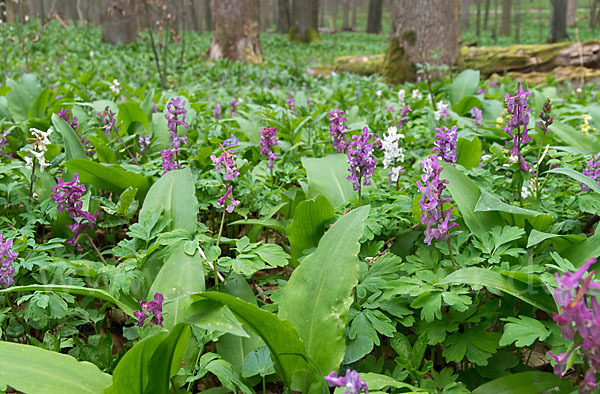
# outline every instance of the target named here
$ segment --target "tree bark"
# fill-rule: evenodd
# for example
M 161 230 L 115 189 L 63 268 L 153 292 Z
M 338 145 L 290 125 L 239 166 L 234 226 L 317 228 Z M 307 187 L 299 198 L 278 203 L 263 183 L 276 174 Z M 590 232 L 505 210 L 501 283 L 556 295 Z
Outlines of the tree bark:
M 260 12 L 260 27 L 261 31 L 265 32 L 268 30 L 270 23 L 270 4 L 268 4 L 268 0 L 259 0 Z
M 421 0 L 417 2 L 412 0 L 396 0 L 392 5 L 391 15 L 392 23 L 388 45 L 382 67 L 383 76 L 389 83 L 397 83 L 416 79 L 417 63 L 439 66 L 445 65 L 450 66 L 454 65 L 459 55 L 460 30 L 459 25 L 459 0 Z M 429 75 L 434 78 L 440 75 Z
M 350 0 L 342 0 L 343 13 L 343 17 L 342 30 L 347 31 L 350 29 Z
M 212 19 L 211 4 L 211 0 L 204 0 L 205 5 L 204 10 L 205 26 L 207 31 L 211 31 L 213 30 Z
M 512 0 L 502 0 L 502 17 L 500 31 L 500 35 L 510 35 L 511 29 L 512 4 Z
M 107 43 L 114 45 L 135 42 L 137 34 L 141 27 L 139 17 L 142 12 L 142 4 L 133 0 L 118 0 L 110 3 L 108 7 L 101 12 L 102 40 Z
M 264 61 L 260 40 L 260 35 L 258 9 L 256 0 L 211 0 L 212 20 L 213 29 L 211 43 L 209 49 L 209 59 L 219 59 L 223 58 L 235 61 L 242 61 L 246 63 L 256 63 Z
M 360 0 L 352 0 L 352 30 L 355 31 L 357 26 L 357 15 L 358 1 Z
M 470 23 L 469 18 L 469 12 L 470 0 L 462 0 L 461 18 L 460 20 L 461 28 L 465 30 L 469 28 Z
M 277 27 L 276 32 L 284 34 L 289 32 L 290 19 L 289 0 L 277 0 L 277 10 L 278 14 L 277 21 Z
M 577 22 L 577 0 L 568 0 L 567 11 L 567 19 L 566 24 L 567 22 L 567 27 L 571 27 L 576 26 Z
M 567 37 L 566 32 L 566 27 L 567 0 L 551 0 L 552 11 L 550 27 L 549 38 L 549 42 L 553 42 L 552 43 L 564 40 Z
M 490 4 L 490 0 L 485 0 L 485 8 L 483 24 L 483 30 L 486 31 L 488 30 L 488 21 Z
M 476 0 L 477 9 L 476 16 L 476 34 L 479 38 L 480 35 L 481 29 L 481 0 Z
M 292 0 L 291 15 L 291 20 L 289 34 L 289 40 L 309 43 L 320 42 L 320 38 L 318 30 L 318 22 L 319 0 Z
M 367 28 L 366 33 L 378 34 L 381 32 L 382 24 L 382 20 L 383 0 L 369 0 L 368 9 Z

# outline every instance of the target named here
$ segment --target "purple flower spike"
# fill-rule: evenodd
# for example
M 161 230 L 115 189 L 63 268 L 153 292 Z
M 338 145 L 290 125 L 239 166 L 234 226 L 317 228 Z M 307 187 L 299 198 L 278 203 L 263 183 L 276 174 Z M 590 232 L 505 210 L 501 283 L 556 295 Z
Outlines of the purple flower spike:
M 446 210 L 443 207 L 444 203 L 449 203 L 451 199 L 442 199 L 442 194 L 448 181 L 439 179 L 441 173 L 443 169 L 439 164 L 439 159 L 437 155 L 432 155 L 427 158 L 423 159 L 421 163 L 424 173 L 417 182 L 418 191 L 422 193 L 422 198 L 418 201 L 422 211 L 421 222 L 426 225 L 425 236 L 425 243 L 431 245 L 432 239 L 441 240 L 445 240 L 452 228 L 459 225 L 456 223 L 452 222 L 453 217 L 451 215 L 452 207 Z
M 185 101 L 183 101 L 179 98 L 172 98 L 167 105 L 167 114 L 164 115 L 168 122 L 168 126 L 171 136 L 172 148 L 180 148 L 182 140 L 188 146 L 187 137 L 187 130 L 189 126 L 185 119 L 186 114 L 187 112 L 185 108 Z M 177 128 L 178 124 L 185 127 L 184 134 L 182 137 L 178 137 Z
M 507 117 L 506 126 L 501 127 L 512 140 L 512 148 L 510 152 L 511 157 L 516 161 L 520 161 L 521 165 L 521 169 L 528 171 L 531 169 L 531 165 L 526 162 L 520 150 L 522 146 L 533 140 L 528 135 L 527 130 L 527 126 L 529 122 L 530 109 L 527 107 L 528 103 L 527 97 L 532 94 L 526 90 L 523 90 L 521 83 L 515 96 L 510 96 L 508 91 L 505 96 L 505 100 L 509 116 Z M 510 144 L 510 140 L 505 143 Z
M 235 99 L 230 102 L 230 111 L 232 115 L 232 117 L 235 117 L 237 113 L 237 109 L 236 111 L 237 106 L 241 103 L 239 100 Z
M 116 120 L 115 113 L 114 113 L 110 110 L 109 106 L 106 106 L 104 112 L 96 114 L 101 118 L 103 127 L 105 130 L 105 134 L 107 137 L 110 135 L 112 130 L 116 130 Z
M 240 201 L 236 200 L 233 196 L 232 191 L 232 187 L 233 186 L 229 185 L 224 195 L 217 200 L 217 205 L 222 208 L 225 204 L 228 198 L 229 198 L 230 202 L 226 208 L 227 213 L 232 213 L 236 206 L 240 205 Z
M 330 124 L 330 135 L 333 140 L 333 145 L 336 149 L 337 153 L 341 153 L 345 150 L 347 146 L 347 142 L 345 141 L 347 126 L 344 124 L 347 119 L 344 115 L 344 111 L 337 109 L 328 112 L 329 116 Z
M 482 110 L 476 107 L 473 107 L 470 112 L 472 121 L 474 125 L 479 127 L 483 126 L 482 115 Z
M 224 140 L 223 145 L 224 147 L 229 148 L 237 147 L 239 144 L 239 139 L 237 138 L 232 134 L 230 134 L 230 138 Z
M 585 167 L 583 171 L 583 174 L 593 179 L 600 187 L 600 153 L 593 158 L 585 162 Z M 581 191 L 590 191 L 591 188 L 584 184 L 580 182 Z
M 152 317 L 150 323 L 151 328 L 155 323 L 163 328 L 163 318 L 162 313 L 163 295 L 160 293 L 155 293 L 153 300 L 148 302 L 140 301 L 141 311 L 134 311 L 134 315 L 138 320 L 138 325 L 143 328 L 146 318 L 148 318 L 151 313 Z
M 77 117 L 73 117 L 73 119 L 71 119 L 72 114 L 71 113 L 69 109 L 63 108 L 56 114 L 64 120 L 71 126 L 73 130 L 76 130 L 79 126 Z
M 298 112 L 295 104 L 296 100 L 292 97 L 291 96 L 286 99 L 286 105 L 291 112 L 295 114 Z
M 0 234 L 0 286 L 7 287 L 11 286 L 15 282 L 13 277 L 15 271 L 13 263 L 17 257 L 17 253 L 12 250 L 13 240 L 9 239 L 3 242 L 3 234 Z
M 348 145 L 347 153 L 349 166 L 348 170 L 351 174 L 346 178 L 353 183 L 353 188 L 356 192 L 361 189 L 361 179 L 363 185 L 367 186 L 371 184 L 370 178 L 371 178 L 374 172 L 376 161 L 375 157 L 373 155 L 373 143 L 367 143 L 374 134 L 369 132 L 367 127 L 365 127 L 360 135 L 353 135 L 351 141 Z
M 161 150 L 162 164 L 163 171 L 162 175 L 166 174 L 169 171 L 181 168 L 180 164 L 174 162 L 174 156 L 179 153 L 180 150 L 177 148 L 170 147 L 166 150 Z
M 345 376 L 339 377 L 336 371 L 331 371 L 328 375 L 323 378 L 329 383 L 329 387 L 341 387 L 346 389 L 345 394 L 359 394 L 363 389 L 366 394 L 368 394 L 368 388 L 366 384 L 359 376 L 358 372 L 354 370 L 347 369 Z
M 143 153 L 147 151 L 149 147 L 151 142 L 149 133 L 144 135 L 140 134 L 138 138 L 138 144 L 140 148 L 140 151 Z
M 457 159 L 457 145 L 456 145 L 458 136 L 457 133 L 457 126 L 453 126 L 450 130 L 445 125 L 441 128 L 436 128 L 436 133 L 435 137 L 438 139 L 434 143 L 433 151 L 437 153 L 441 159 L 449 163 L 455 164 Z
M 270 169 L 272 169 L 274 165 L 274 161 L 277 157 L 277 154 L 271 149 L 279 143 L 276 138 L 277 128 L 263 128 L 260 132 L 261 139 L 259 143 L 260 147 L 260 155 L 266 155 L 268 160 L 267 167 Z
M 233 180 L 239 176 L 239 171 L 236 167 L 234 156 L 235 153 L 233 149 L 224 150 L 219 157 L 212 155 L 210 157 L 214 164 L 217 172 L 221 172 L 222 164 L 225 169 L 224 178 L 227 181 Z
M 216 103 L 214 107 L 213 116 L 216 119 L 221 120 L 222 118 L 222 109 L 220 104 L 218 103 Z

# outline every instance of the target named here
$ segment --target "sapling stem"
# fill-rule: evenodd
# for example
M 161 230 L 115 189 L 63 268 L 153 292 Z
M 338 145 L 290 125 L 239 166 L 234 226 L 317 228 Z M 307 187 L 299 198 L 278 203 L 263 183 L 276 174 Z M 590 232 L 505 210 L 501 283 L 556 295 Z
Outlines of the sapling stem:
M 29 202 L 33 201 L 32 200 L 33 191 L 33 187 L 35 176 L 35 170 L 37 159 L 35 155 L 33 158 L 32 166 L 32 170 L 29 188 Z
M 447 237 L 447 243 L 449 251 L 449 255 L 451 260 L 454 271 L 458 270 L 457 269 L 457 268 L 453 253 L 450 239 L 450 235 L 448 232 Z
M 223 208 L 223 212 L 222 214 L 220 226 L 218 234 L 216 246 L 219 247 L 220 241 L 221 236 L 222 234 L 224 223 L 225 218 L 226 210 L 227 209 Z M 219 276 L 217 264 L 215 264 L 213 268 L 215 284 L 215 289 L 218 285 L 218 274 Z
M 84 234 L 88 240 L 92 247 L 95 251 L 105 266 L 108 265 L 106 261 L 97 247 L 91 238 L 87 233 L 86 231 L 83 231 Z
M 120 141 L 122 145 L 125 149 L 135 164 L 139 166 L 139 162 L 136 159 L 132 154 L 124 142 L 117 129 L 115 127 L 114 129 L 116 134 Z

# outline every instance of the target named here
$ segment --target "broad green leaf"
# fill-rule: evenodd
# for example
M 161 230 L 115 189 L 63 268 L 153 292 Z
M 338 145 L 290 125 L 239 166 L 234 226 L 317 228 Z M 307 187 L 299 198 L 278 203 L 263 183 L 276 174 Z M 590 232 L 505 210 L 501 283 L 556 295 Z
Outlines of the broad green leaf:
M 456 103 L 452 106 L 452 110 L 456 113 L 461 116 L 465 116 L 470 115 L 470 110 L 475 107 L 480 107 L 483 105 L 481 101 L 478 97 L 470 95 L 471 96 L 462 97 L 458 103 Z
M 421 308 L 421 318 L 428 322 L 432 322 L 434 319 L 438 320 L 442 318 L 441 305 L 442 296 L 442 292 L 438 291 L 426 291 L 417 296 L 410 305 L 413 308 Z
M 8 108 L 13 119 L 17 122 L 25 122 L 28 118 L 29 110 L 41 92 L 41 89 L 38 77 L 32 74 L 25 74 L 17 81 L 7 78 L 6 85 L 12 89 L 6 96 Z
M 87 393 L 102 394 L 111 383 L 111 376 L 100 371 L 95 365 L 88 362 L 80 362 L 71 356 L 50 351 L 38 347 L 10 342 L 0 341 L 0 386 L 7 385 L 21 392 L 28 393 L 61 394 L 74 394 Z
M 150 380 L 150 376 L 163 371 L 151 371 L 149 367 L 150 360 L 160 345 L 166 338 L 161 332 L 137 343 L 130 349 L 125 354 L 120 360 L 113 373 L 113 384 L 105 390 L 105 394 L 146 394 L 145 390 Z
M 28 118 L 46 119 L 45 111 L 48 103 L 48 99 L 51 91 L 50 88 L 47 88 L 39 94 L 33 104 L 30 108 L 28 112 Z
M 562 380 L 552 373 L 535 371 L 531 372 L 522 372 L 505 376 L 484 384 L 475 389 L 472 394 L 486 394 L 490 393 L 499 394 L 529 394 L 542 393 L 557 387 L 561 388 L 560 392 L 567 392 L 572 385 L 568 380 Z
M 257 375 L 264 377 L 269 375 L 275 373 L 275 372 L 268 348 L 265 346 L 263 346 L 248 354 L 244 362 L 242 370 L 242 376 L 245 378 L 251 377 Z
M 550 127 L 550 132 L 568 145 L 578 150 L 583 153 L 596 153 L 600 151 L 600 144 L 597 139 L 592 137 L 593 136 L 583 134 L 580 130 L 577 130 L 566 124 L 555 120 L 554 122 Z
M 503 333 L 499 343 L 500 346 L 504 346 L 509 345 L 514 342 L 517 347 L 531 346 L 536 340 L 544 340 L 550 335 L 550 331 L 539 321 L 522 315 L 517 318 L 511 317 L 504 319 L 500 319 L 507 322 L 504 326 Z
M 484 286 L 493 288 L 502 291 L 518 298 L 536 307 L 549 313 L 556 310 L 556 306 L 552 296 L 541 287 L 531 287 L 521 282 L 505 276 L 497 272 L 482 268 L 472 267 L 461 269 L 450 274 L 438 283 L 442 284 L 457 283 Z
M 345 352 L 345 340 L 349 309 L 353 299 L 352 291 L 358 282 L 358 254 L 364 227 L 370 208 L 366 206 L 354 210 L 343 216 L 328 230 L 320 241 L 316 251 L 304 259 L 298 268 L 294 270 L 285 288 L 284 298 L 279 307 L 279 317 L 290 322 L 296 330 L 301 340 L 305 343 L 308 356 L 315 361 L 322 373 L 338 369 Z M 304 391 L 310 386 L 310 392 L 320 392 L 322 385 L 322 376 L 309 373 L 304 378 Z
M 577 268 L 581 267 L 589 258 L 596 257 L 600 255 L 600 233 L 597 233 L 592 236 L 586 239 L 582 242 L 576 244 L 571 248 L 565 249 L 561 255 L 565 258 L 571 261 L 572 264 Z
M 304 250 L 313 248 L 317 246 L 325 230 L 325 224 L 334 218 L 334 210 L 328 199 L 320 195 L 313 199 L 302 201 L 297 205 L 294 217 L 293 222 L 287 226 L 286 231 L 289 240 L 293 266 L 297 265 L 297 261 L 302 255 Z
M 25 286 L 16 286 L 3 289 L 0 289 L 0 294 L 5 293 L 28 291 L 42 291 L 62 293 L 75 294 L 86 296 L 89 296 L 109 302 L 120 308 L 124 313 L 132 317 L 135 310 L 139 308 L 137 304 L 126 301 L 120 301 L 107 292 L 101 289 L 93 289 L 80 286 L 66 285 L 29 285 Z
M 396 361 L 397 362 L 399 361 L 401 366 L 408 369 L 411 365 L 411 361 L 412 347 L 409 340 L 404 334 L 400 332 L 396 332 L 393 338 L 391 339 L 390 344 L 397 354 Z
M 201 292 L 205 290 L 205 281 L 203 264 L 201 256 L 197 251 L 194 255 L 190 255 L 184 252 L 184 242 L 180 242 L 172 251 L 168 258 L 161 268 L 153 282 L 149 291 L 148 298 L 152 298 L 155 293 L 161 293 L 165 299 L 163 306 L 164 316 L 164 323 L 165 328 L 170 329 L 176 325 L 184 321 L 184 308 L 191 303 L 189 295 Z
M 467 169 L 476 168 L 479 166 L 481 155 L 481 141 L 476 135 L 472 140 L 468 140 L 463 138 L 459 138 L 457 142 L 457 164 L 461 165 Z
M 524 228 L 524 219 L 526 218 L 536 229 L 541 230 L 548 227 L 552 224 L 552 215 L 545 213 L 523 208 L 505 203 L 490 193 L 484 190 L 481 190 L 481 194 L 474 210 L 476 212 L 503 212 L 510 215 L 509 224 L 513 224 Z
M 236 337 L 248 338 L 249 336 L 233 313 L 224 305 L 210 300 L 205 299 L 201 300 L 196 300 L 185 309 L 185 322 L 209 331 L 213 331 Z
M 381 390 L 386 387 L 403 388 L 409 389 L 411 393 L 418 392 L 430 392 L 427 390 L 418 388 L 405 383 L 399 381 L 395 379 L 390 376 L 374 373 L 360 373 L 359 376 L 367 385 L 369 389 L 369 392 L 374 392 L 377 390 Z
M 349 174 L 348 169 L 347 156 L 343 154 L 334 154 L 321 158 L 308 158 L 304 157 L 301 159 L 303 167 L 306 169 L 308 181 L 308 191 L 309 199 L 321 194 L 327 198 L 334 208 L 344 204 L 353 199 L 357 199 L 357 194 L 353 189 L 353 185 L 346 179 Z
M 217 353 L 230 362 L 234 371 L 240 375 L 242 372 L 242 368 L 246 355 L 255 350 L 263 344 L 262 340 L 255 333 L 250 331 L 249 337 L 245 338 L 239 335 L 226 334 L 220 337 L 217 343 Z M 256 297 L 250 286 L 244 277 L 238 274 L 232 274 L 226 282 L 223 288 L 224 292 L 252 304 L 257 305 Z
M 559 252 L 576 244 L 582 242 L 585 238 L 585 236 L 578 235 L 574 234 L 565 234 L 565 235 L 546 233 L 542 232 L 532 229 L 529 235 L 528 239 L 527 248 L 537 245 L 546 240 L 551 240 L 556 250 Z
M 88 159 L 82 144 L 77 135 L 70 125 L 56 114 L 52 114 L 52 123 L 55 128 L 62 136 L 65 148 L 65 156 L 67 162 L 73 159 Z
M 125 170 L 118 164 L 103 164 L 87 159 L 73 159 L 66 162 L 65 165 L 70 172 L 79 174 L 79 179 L 83 182 L 92 184 L 99 189 L 120 193 L 129 187 L 137 188 L 136 196 L 143 199 L 151 185 L 150 178 L 140 174 Z
M 1 86 L 0 87 L 0 96 L 3 96 L 9 93 L 13 88 L 3 85 Z
M 152 356 L 147 367 L 151 372 L 147 388 L 145 390 L 146 393 L 168 393 L 170 380 L 181 368 L 182 360 L 187 347 L 191 331 L 189 325 L 185 324 L 178 324 L 171 329 L 167 338 L 162 341 Z
M 157 209 L 162 209 L 163 215 L 171 221 L 166 231 L 171 231 L 177 229 L 183 229 L 193 234 L 196 230 L 197 217 L 198 211 L 198 203 L 195 194 L 195 188 L 194 177 L 189 167 L 179 170 L 173 170 L 168 172 L 155 182 L 151 187 L 147 194 L 139 214 L 139 222 L 143 222 L 144 217 L 150 215 Z
M 134 102 L 127 102 L 118 104 L 118 109 L 117 120 L 121 125 L 121 131 L 124 133 L 128 133 L 128 129 L 130 125 L 134 122 L 139 122 L 143 125 L 145 130 L 148 130 L 149 123 L 145 112 L 141 109 L 140 103 Z
M 565 175 L 573 179 L 578 182 L 580 182 L 586 185 L 592 189 L 595 193 L 600 193 L 600 187 L 593 178 L 587 176 L 582 174 L 582 173 L 570 168 L 564 168 L 561 167 L 557 168 L 551 169 L 545 172 L 548 173 L 560 174 Z
M 488 233 L 492 227 L 504 225 L 504 221 L 498 212 L 475 212 L 475 208 L 480 198 L 481 194 L 480 188 L 470 179 L 459 170 L 450 164 L 445 162 L 441 162 L 444 169 L 441 174 L 441 178 L 449 181 L 447 188 L 451 194 L 453 200 L 456 204 L 466 224 L 474 234 Z
M 456 104 L 460 102 L 464 97 L 476 94 L 478 83 L 479 83 L 480 73 L 478 70 L 467 69 L 462 72 L 456 77 L 452 83 L 449 88 L 450 100 L 452 104 Z
M 242 324 L 260 336 L 270 350 L 275 369 L 282 379 L 287 387 L 290 387 L 292 378 L 297 372 L 307 370 L 308 366 L 304 343 L 300 340 L 296 331 L 288 321 L 282 321 L 275 315 L 261 309 L 254 305 L 227 294 L 215 292 L 205 292 L 191 297 L 195 300 L 207 299 L 228 306 Z
M 240 117 L 236 117 L 235 122 L 236 120 L 239 125 L 240 130 L 247 136 L 249 142 L 254 145 L 258 145 L 260 138 L 260 131 L 262 127 L 258 122 L 252 119 L 248 120 Z
M 257 225 L 262 226 L 273 229 L 282 233 L 286 235 L 286 228 L 281 221 L 274 219 L 270 218 L 268 219 L 245 219 L 239 220 L 229 223 L 229 225 L 243 224 L 244 225 Z
M 459 332 L 449 335 L 444 342 L 444 348 L 443 355 L 447 361 L 461 362 L 466 355 L 468 360 L 480 366 L 484 366 L 488 364 L 488 359 L 497 351 L 500 334 L 496 332 L 491 332 L 487 331 L 482 327 L 474 327 L 463 332 Z

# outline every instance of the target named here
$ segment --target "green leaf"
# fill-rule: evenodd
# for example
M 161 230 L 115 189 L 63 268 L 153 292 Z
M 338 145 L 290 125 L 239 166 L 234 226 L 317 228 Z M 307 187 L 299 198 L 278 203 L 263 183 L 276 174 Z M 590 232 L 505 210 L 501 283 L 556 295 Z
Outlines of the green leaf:
M 409 340 L 405 335 L 400 332 L 396 332 L 393 338 L 391 339 L 390 344 L 395 351 L 398 356 L 396 359 L 402 367 L 407 368 L 411 366 L 411 359 L 412 347 Z
M 456 103 L 452 106 L 452 110 L 460 116 L 464 116 L 469 115 L 472 108 L 476 107 L 480 108 L 483 104 L 479 98 L 473 95 L 462 97 L 458 103 Z
M 478 84 L 479 83 L 480 73 L 478 70 L 467 69 L 462 72 L 456 77 L 452 83 L 449 88 L 450 98 L 451 103 L 456 104 L 460 102 L 464 97 L 473 95 L 476 93 Z
M 13 90 L 13 88 L 3 85 L 1 86 L 0 87 L 0 96 L 3 96 L 7 94 L 11 91 Z
M 73 159 L 88 159 L 81 141 L 79 140 L 78 136 L 68 123 L 61 118 L 56 114 L 52 114 L 52 123 L 55 128 L 62 136 L 65 148 L 65 156 L 67 162 Z
M 413 308 L 421 308 L 421 318 L 428 322 L 431 322 L 435 319 L 442 319 L 441 306 L 442 293 L 438 291 L 433 292 L 425 291 L 418 296 L 410 305 Z
M 594 138 L 592 136 L 586 135 L 570 126 L 555 120 L 551 126 L 550 124 L 550 132 L 556 136 L 565 143 L 583 153 L 595 153 L 600 151 L 600 143 Z
M 459 138 L 457 142 L 457 154 L 458 152 L 457 164 L 461 165 L 467 169 L 476 168 L 479 166 L 481 155 L 481 140 L 476 136 L 471 139 L 473 140 L 468 140 L 464 138 Z
M 527 217 L 531 224 L 535 227 L 540 230 L 547 227 L 552 224 L 552 215 L 507 204 L 501 201 L 501 200 L 485 190 L 481 190 L 481 195 L 474 209 L 475 212 L 503 212 L 512 215 L 514 224 L 524 227 L 523 217 Z
M 166 329 L 170 329 L 176 325 L 184 321 L 184 308 L 191 303 L 189 295 L 201 292 L 205 290 L 205 281 L 203 263 L 200 254 L 197 252 L 192 256 L 184 252 L 184 242 L 180 242 L 172 251 L 168 258 L 161 268 L 154 280 L 148 294 L 148 298 L 152 298 L 155 293 L 161 293 L 165 300 L 163 304 L 164 319 L 163 323 Z
M 194 301 L 190 306 L 186 307 L 185 314 L 185 321 L 188 323 L 209 331 L 215 331 L 221 333 L 227 333 L 237 337 L 249 337 L 237 319 L 229 309 L 225 305 L 214 302 L 210 300 L 203 299 Z
M 205 292 L 191 297 L 195 300 L 209 299 L 227 306 L 244 326 L 248 328 L 261 337 L 270 351 L 276 372 L 280 375 L 286 386 L 290 388 L 292 376 L 300 371 L 305 371 L 308 367 L 304 344 L 299 338 L 297 332 L 289 322 L 280 320 L 276 315 L 263 310 L 252 304 L 241 300 L 227 294 L 215 292 Z
M 332 154 L 322 158 L 308 158 L 304 157 L 301 159 L 303 167 L 306 169 L 308 181 L 308 196 L 311 198 L 321 194 L 327 198 L 333 207 L 337 207 L 357 198 L 357 194 L 353 189 L 352 184 L 347 180 L 348 170 L 347 156 L 343 154 Z
M 282 234 L 286 234 L 286 228 L 281 221 L 271 218 L 266 219 L 245 219 L 239 220 L 229 223 L 229 225 L 236 225 L 240 224 L 245 225 L 257 225 L 262 226 L 273 229 L 282 233 Z
M 420 367 L 424 357 L 427 348 L 428 336 L 426 332 L 418 337 L 413 346 L 411 354 L 411 363 L 414 368 L 418 370 Z
M 565 249 L 561 255 L 565 258 L 571 261 L 571 262 L 576 268 L 580 268 L 587 260 L 593 257 L 597 257 L 600 253 L 600 233 L 597 233 L 590 237 L 589 237 L 582 242 L 576 244 L 571 248 Z
M 272 360 L 271 360 L 268 348 L 265 346 L 263 346 L 252 352 L 247 355 L 242 367 L 242 377 L 246 378 L 251 377 L 257 375 L 264 377 L 269 375 L 275 373 Z
M 544 291 L 542 287 L 531 287 L 519 281 L 516 281 L 497 272 L 482 268 L 472 267 L 460 269 L 450 274 L 438 283 L 443 284 L 447 284 L 454 283 L 476 285 L 490 287 L 502 291 L 520 299 L 548 313 L 551 313 L 556 310 L 556 305 L 551 295 Z
M 482 327 L 474 327 L 463 333 L 459 332 L 449 336 L 444 343 L 445 348 L 443 354 L 447 361 L 451 361 L 460 362 L 466 356 L 468 360 L 475 363 L 480 366 L 488 365 L 488 360 L 497 349 L 500 334 L 496 332 L 488 332 Z
M 286 231 L 290 244 L 290 250 L 292 258 L 292 265 L 295 266 L 298 260 L 302 255 L 304 250 L 313 248 L 317 246 L 325 230 L 325 224 L 329 222 L 334 216 L 334 210 L 328 199 L 320 195 L 313 199 L 302 201 L 297 205 L 293 222 L 287 226 Z
M 47 88 L 39 94 L 33 104 L 30 108 L 28 112 L 28 118 L 46 119 L 45 111 L 48 103 L 48 99 L 51 91 L 50 88 Z
M 279 307 L 279 317 L 290 322 L 297 331 L 300 338 L 305 343 L 308 356 L 315 361 L 322 373 L 337 369 L 344 357 L 346 329 L 348 322 L 349 309 L 353 299 L 351 290 L 358 284 L 358 253 L 360 249 L 360 241 L 370 208 L 366 206 L 354 210 L 341 217 L 326 233 L 320 241 L 316 251 L 304 259 L 298 268 L 294 270 L 285 288 L 284 298 Z M 322 386 L 322 376 L 309 373 L 305 377 L 303 388 L 318 391 Z
M 111 384 L 111 376 L 100 371 L 95 365 L 88 362 L 79 362 L 71 356 L 50 351 L 37 347 L 16 343 L 0 341 L 0 386 L 7 385 L 19 391 L 28 393 L 63 394 L 95 393 L 100 394 L 104 393 L 104 389 Z
M 29 109 L 35 101 L 41 91 L 41 89 L 38 77 L 33 74 L 24 74 L 17 82 L 9 78 L 5 84 L 12 89 L 6 96 L 7 106 L 14 121 L 19 122 L 25 122 L 28 118 Z
M 367 385 L 370 392 L 376 392 L 376 390 L 381 390 L 385 388 L 385 387 L 404 388 L 411 390 L 411 392 L 430 392 L 424 389 L 420 389 L 405 383 L 399 381 L 395 379 L 390 376 L 374 373 L 360 373 L 359 376 Z
M 139 222 L 143 222 L 144 217 L 151 215 L 156 209 L 162 209 L 163 214 L 170 222 L 167 231 L 171 231 L 177 229 L 183 229 L 193 234 L 196 230 L 198 207 L 198 202 L 195 195 L 195 188 L 194 177 L 189 167 L 179 170 L 173 170 L 168 172 L 155 182 L 151 187 L 147 194 L 139 214 Z
M 585 240 L 585 237 L 583 236 L 572 234 L 567 234 L 563 235 L 547 233 L 542 232 L 532 229 L 529 235 L 528 239 L 527 248 L 537 245 L 546 240 L 550 239 L 552 242 L 556 250 L 559 252 Z
M 3 289 L 0 289 L 0 294 L 5 293 L 28 291 L 42 291 L 62 293 L 75 294 L 89 296 L 109 302 L 120 308 L 124 313 L 132 317 L 135 310 L 140 308 L 138 305 L 132 302 L 118 300 L 106 291 L 99 289 L 93 289 L 80 286 L 66 285 L 28 285 L 26 286 L 16 286 Z
M 87 159 L 73 159 L 66 162 L 65 165 L 70 172 L 79 174 L 79 179 L 83 182 L 92 184 L 99 189 L 120 193 L 132 186 L 137 189 L 136 197 L 143 198 L 149 190 L 151 183 L 150 178 L 143 175 L 125 170 L 118 164 L 103 164 Z
M 148 130 L 149 123 L 145 112 L 141 109 L 140 103 L 136 102 L 127 102 L 118 104 L 118 109 L 117 120 L 121 125 L 121 129 L 124 133 L 128 133 L 129 126 L 134 122 L 139 122 L 143 125 L 145 130 Z
M 527 394 L 542 393 L 557 387 L 561 388 L 560 392 L 568 392 L 568 388 L 573 386 L 568 380 L 563 380 L 551 373 L 534 371 L 535 372 L 522 372 L 505 376 L 484 384 L 475 389 L 471 394 L 486 394 L 490 393 L 499 394 Z
M 548 173 L 561 174 L 567 176 L 590 187 L 595 193 L 600 193 L 600 187 L 593 178 L 587 176 L 582 174 L 582 173 L 570 168 L 564 168 L 560 167 L 558 168 L 551 169 L 545 172 Z
M 147 388 L 145 390 L 146 393 L 165 393 L 169 392 L 169 387 L 170 379 L 180 370 L 185 351 L 187 347 L 191 331 L 189 325 L 185 324 L 178 324 L 170 330 L 169 335 L 160 344 L 153 354 L 146 368 L 151 371 Z
M 545 340 L 550 335 L 550 331 L 546 329 L 542 323 L 535 319 L 522 315 L 517 318 L 511 317 L 502 320 L 508 322 L 504 327 L 503 333 L 499 343 L 500 346 L 505 346 L 514 342 L 517 347 L 531 346 L 536 340 Z
M 474 234 L 480 234 L 489 232 L 493 226 L 504 226 L 504 221 L 498 212 L 475 212 L 475 208 L 480 198 L 481 194 L 480 188 L 470 179 L 459 170 L 450 164 L 442 161 L 441 163 L 444 169 L 441 174 L 441 178 L 449 181 L 447 187 L 462 216 L 465 223 Z

